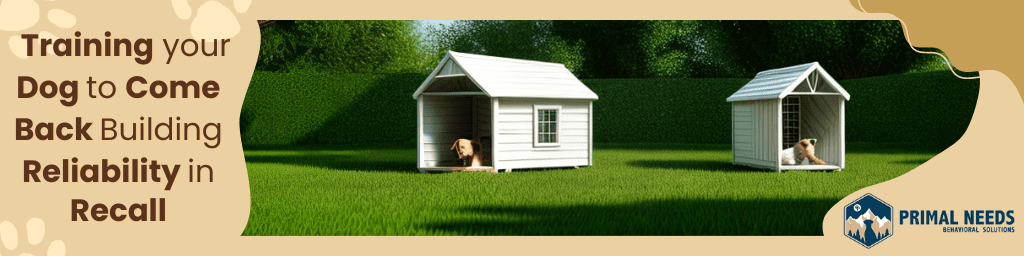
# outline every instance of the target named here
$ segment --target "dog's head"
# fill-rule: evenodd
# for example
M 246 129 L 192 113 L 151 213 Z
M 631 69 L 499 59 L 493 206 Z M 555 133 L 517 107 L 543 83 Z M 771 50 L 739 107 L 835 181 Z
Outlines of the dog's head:
M 794 147 L 800 151 L 802 157 L 801 158 L 808 156 L 814 156 L 815 154 L 815 145 L 817 140 L 815 139 L 803 139 L 799 141 L 798 141 Z
M 451 149 L 455 151 L 459 158 L 460 159 L 466 159 L 472 157 L 475 152 L 473 145 L 473 141 L 466 139 L 457 139 Z

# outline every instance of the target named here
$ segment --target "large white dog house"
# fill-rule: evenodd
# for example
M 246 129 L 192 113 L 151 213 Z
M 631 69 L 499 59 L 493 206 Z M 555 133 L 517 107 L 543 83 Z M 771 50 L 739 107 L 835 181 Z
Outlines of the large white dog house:
M 599 97 L 581 82 L 562 64 L 460 53 L 449 51 L 412 96 L 417 100 L 417 121 L 418 167 L 421 172 L 434 171 L 469 170 L 496 172 L 517 169 L 591 166 L 593 162 L 592 149 L 592 102 Z M 463 168 L 462 163 L 451 150 L 453 143 L 461 138 L 482 142 L 483 167 Z
M 776 170 L 840 170 L 845 168 L 845 103 L 851 96 L 816 62 L 788 67 L 762 71 L 740 89 L 727 98 L 727 102 L 732 102 L 732 136 L 733 164 Z M 791 147 L 802 138 L 816 138 L 816 156 L 829 164 L 827 165 L 794 165 L 782 164 L 780 157 L 780 150 Z

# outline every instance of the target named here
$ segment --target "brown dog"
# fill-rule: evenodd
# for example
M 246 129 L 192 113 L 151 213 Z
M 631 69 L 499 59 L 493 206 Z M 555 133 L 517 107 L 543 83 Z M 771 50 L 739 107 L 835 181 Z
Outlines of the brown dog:
M 818 165 L 826 165 L 827 163 L 820 159 L 815 156 L 815 149 L 816 139 L 803 139 L 798 142 L 795 146 L 796 149 L 799 150 L 801 155 L 800 158 L 804 158 L 805 157 L 811 162 Z
M 456 154 L 458 155 L 459 159 L 463 160 L 463 166 L 482 166 L 482 155 L 481 144 L 478 142 L 466 139 L 459 139 L 455 141 L 451 150 L 455 150 Z

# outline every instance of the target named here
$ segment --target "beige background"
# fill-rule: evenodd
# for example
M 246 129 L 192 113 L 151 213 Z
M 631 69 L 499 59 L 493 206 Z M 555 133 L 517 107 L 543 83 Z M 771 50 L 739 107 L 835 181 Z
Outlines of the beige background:
M 0 175 L 0 221 L 11 221 L 19 230 L 19 245 L 13 252 L 0 247 L 0 255 L 44 254 L 52 240 L 63 240 L 69 255 L 202 254 L 278 254 L 315 253 L 458 254 L 481 253 L 503 255 L 531 253 L 558 254 L 677 254 L 697 252 L 862 254 L 867 250 L 842 235 L 842 206 L 869 191 L 899 209 L 943 210 L 991 209 L 1024 210 L 1018 189 L 1022 176 L 1016 160 L 1022 155 L 1024 104 L 1011 78 L 1021 79 L 1020 53 L 1008 50 L 1020 43 L 1019 3 L 921 1 L 897 5 L 880 0 L 782 1 L 525 1 L 489 3 L 478 1 L 423 2 L 406 0 L 383 2 L 254 1 L 246 13 L 235 13 L 232 1 L 222 0 L 241 24 L 240 32 L 231 39 L 226 57 L 186 57 L 176 54 L 171 65 L 163 64 L 167 56 L 160 39 L 189 39 L 192 20 L 179 19 L 168 1 L 113 1 L 101 3 L 38 0 L 41 15 L 35 26 L 19 32 L 0 31 L 1 44 L 14 35 L 47 31 L 59 37 L 71 37 L 75 31 L 83 31 L 83 37 L 100 37 L 104 31 L 111 31 L 115 38 L 154 38 L 154 60 L 148 65 L 138 65 L 129 57 L 42 57 L 18 58 L 0 46 L 0 105 L 1 134 Z M 942 48 L 962 71 L 982 70 L 979 103 L 969 129 L 957 144 L 913 171 L 898 178 L 855 192 L 832 208 L 823 221 L 824 237 L 241 237 L 249 212 L 249 191 L 237 122 L 242 100 L 256 60 L 259 44 L 258 19 L 885 19 L 904 19 L 915 46 Z M 181 116 L 184 121 L 222 123 L 222 146 L 209 150 L 196 141 L 14 141 L 12 119 L 26 116 L 36 121 L 72 122 L 77 115 L 95 123 L 92 132 L 97 137 L 99 118 L 113 118 L 125 123 L 143 116 L 158 118 Z M 187 183 L 187 176 L 180 176 L 171 191 L 162 191 L 163 183 L 22 183 L 22 161 L 28 158 L 54 164 L 65 158 L 78 157 L 85 163 L 104 158 L 115 160 L 125 157 L 147 157 L 167 163 L 187 163 L 188 157 L 215 167 L 215 183 Z M 941 226 L 896 225 L 893 236 L 871 249 L 869 253 L 970 253 L 1019 251 L 1020 234 L 941 234 Z M 70 198 L 82 198 L 94 203 L 142 203 L 153 197 L 167 198 L 167 222 L 70 222 Z M 131 99 L 124 92 L 124 82 L 135 74 L 151 80 L 217 80 L 223 90 L 217 99 Z M 79 79 L 81 97 L 75 107 L 64 107 L 55 99 L 16 99 L 16 77 L 23 75 L 52 80 Z M 90 76 L 118 84 L 118 95 L 111 99 L 87 99 L 84 82 Z M 31 218 L 43 218 L 47 227 L 42 244 L 30 245 L 26 239 L 25 222 Z M 63 9 L 77 17 L 76 26 L 61 29 L 46 19 L 46 10 Z M 194 18 L 202 1 L 188 1 Z

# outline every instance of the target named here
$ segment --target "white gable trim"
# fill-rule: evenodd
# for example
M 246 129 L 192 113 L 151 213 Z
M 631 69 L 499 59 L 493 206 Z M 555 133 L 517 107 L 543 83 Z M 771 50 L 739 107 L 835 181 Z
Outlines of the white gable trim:
M 780 94 L 778 98 L 780 99 L 784 98 L 792 93 L 795 88 L 798 87 L 801 82 L 807 80 L 810 75 L 815 71 L 819 71 L 820 73 L 826 80 L 833 89 L 834 89 L 848 101 L 850 98 L 849 94 L 821 67 L 819 63 L 814 62 L 812 66 L 808 70 L 803 73 L 791 84 L 787 88 L 784 92 Z M 830 93 L 811 93 L 816 94 L 828 95 Z M 817 85 L 816 87 L 820 88 L 821 85 Z M 808 93 L 803 95 L 809 95 Z
M 465 76 L 481 91 L 489 97 L 528 98 L 577 99 L 597 100 L 598 96 L 584 84 L 562 64 L 536 61 L 488 56 L 448 51 L 446 55 L 419 87 L 412 96 L 417 99 L 431 84 L 440 78 L 451 77 L 445 73 L 450 67 L 456 66 L 463 71 L 459 76 Z
M 450 59 L 451 55 L 450 53 L 447 53 L 437 65 L 435 68 L 423 83 L 418 88 L 412 95 L 413 99 L 418 99 L 419 96 L 426 88 L 443 67 L 446 61 Z
M 832 86 L 832 87 L 844 97 L 846 101 L 850 101 L 850 94 L 841 86 L 840 86 L 838 82 L 836 82 L 828 72 L 822 68 L 820 66 L 816 61 L 815 65 L 819 71 L 820 71 L 823 76 Z
M 799 76 L 789 85 L 787 87 L 778 97 L 779 99 L 784 98 L 794 91 L 796 87 L 798 87 L 800 83 L 808 79 L 809 75 L 815 71 L 820 69 L 817 62 L 816 62 L 811 65 L 811 67 L 806 70 Z
M 446 55 L 438 64 L 428 77 L 414 93 L 413 95 L 413 99 L 417 99 L 427 88 L 434 80 L 436 78 L 443 77 L 438 75 L 444 68 L 445 65 L 449 60 L 453 62 L 454 65 L 458 65 L 467 78 L 468 77 L 474 85 L 482 91 L 485 95 L 490 96 L 486 89 L 479 85 L 479 84 L 465 68 L 461 66 L 457 59 L 452 57 L 451 50 Z

